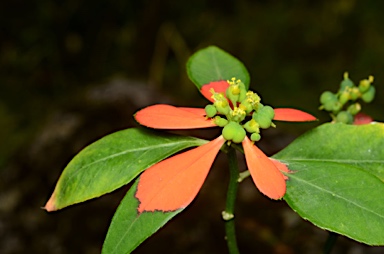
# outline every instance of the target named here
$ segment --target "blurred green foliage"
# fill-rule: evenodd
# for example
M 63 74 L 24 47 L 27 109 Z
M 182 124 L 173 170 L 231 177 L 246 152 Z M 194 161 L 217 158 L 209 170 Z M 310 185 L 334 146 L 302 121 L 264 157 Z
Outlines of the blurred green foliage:
M 341 80 L 343 71 L 348 71 L 353 79 L 360 79 L 372 74 L 379 85 L 377 98 L 384 96 L 381 87 L 384 51 L 384 28 L 381 19 L 384 2 L 378 1 L 371 2 L 350 0 L 320 1 L 238 1 L 224 0 L 218 5 L 216 1 L 199 0 L 186 4 L 177 0 L 115 1 L 57 1 L 49 0 L 26 2 L 18 0 L 0 2 L 0 100 L 0 137 L 3 143 L 0 154 L 9 154 L 30 134 L 53 108 L 80 102 L 76 95 L 91 84 L 104 81 L 117 75 L 138 79 L 157 80 L 165 92 L 176 95 L 174 88 L 191 84 L 186 80 L 184 65 L 187 57 L 198 48 L 212 44 L 216 45 L 236 56 L 249 68 L 252 80 L 251 86 L 262 94 L 264 102 L 278 106 L 293 106 L 306 109 L 317 114 L 318 96 L 324 90 L 334 88 Z M 375 119 L 382 120 L 382 100 L 377 100 L 370 109 Z M 153 78 L 152 66 L 161 66 L 160 78 Z M 181 95 L 190 101 L 200 101 L 197 92 L 194 97 L 185 92 Z

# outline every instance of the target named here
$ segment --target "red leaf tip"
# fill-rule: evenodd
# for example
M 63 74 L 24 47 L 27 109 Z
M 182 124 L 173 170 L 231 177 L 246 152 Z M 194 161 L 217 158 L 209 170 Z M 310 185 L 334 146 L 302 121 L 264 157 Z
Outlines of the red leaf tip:
M 55 204 L 56 200 L 55 193 L 53 193 L 49 200 L 48 200 L 46 204 L 43 208 L 44 209 L 48 212 L 56 211 L 57 209 Z

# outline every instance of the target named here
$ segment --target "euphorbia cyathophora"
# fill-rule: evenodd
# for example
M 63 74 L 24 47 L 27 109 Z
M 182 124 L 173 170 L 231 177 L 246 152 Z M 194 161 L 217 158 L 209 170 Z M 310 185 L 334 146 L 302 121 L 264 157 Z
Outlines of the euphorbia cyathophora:
M 203 86 L 200 91 L 205 97 L 213 103 L 203 108 L 187 108 L 161 104 L 147 107 L 136 113 L 135 118 L 141 124 L 150 128 L 163 129 L 185 129 L 215 127 L 222 127 L 222 135 L 206 144 L 183 153 L 173 156 L 154 165 L 141 174 L 135 197 L 141 202 L 138 208 L 139 213 L 146 211 L 173 211 L 188 206 L 196 196 L 207 176 L 210 168 L 220 148 L 227 142 L 228 146 L 232 142 L 242 144 L 249 171 L 256 186 L 262 193 L 272 199 L 279 199 L 283 197 L 286 191 L 286 178 L 282 171 L 288 172 L 286 165 L 267 157 L 253 142 L 260 140 L 260 128 L 265 129 L 275 125 L 272 120 L 301 122 L 302 121 L 313 121 L 317 119 L 309 114 L 296 109 L 284 108 L 277 109 L 261 104 L 259 95 L 251 91 L 247 91 L 244 85 L 240 80 L 233 78 L 228 81 L 216 81 Z

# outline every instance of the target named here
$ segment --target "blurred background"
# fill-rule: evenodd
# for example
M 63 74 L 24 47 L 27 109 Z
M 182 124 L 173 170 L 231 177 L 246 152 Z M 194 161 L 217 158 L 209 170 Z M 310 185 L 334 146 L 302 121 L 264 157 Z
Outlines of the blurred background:
M 115 210 L 128 188 L 126 187 L 98 199 L 48 214 L 41 208 L 48 199 L 62 170 L 75 154 L 87 145 L 105 135 L 121 129 L 137 126 L 131 115 L 137 110 L 151 104 L 162 102 L 186 106 L 202 106 L 206 103 L 186 76 L 185 63 L 193 52 L 209 45 L 217 45 L 243 61 L 251 75 L 251 88 L 259 93 L 265 103 L 278 107 L 287 106 L 303 109 L 319 117 L 320 122 L 309 124 L 294 124 L 278 123 L 278 128 L 264 133 L 260 146 L 269 156 L 277 152 L 299 135 L 323 122 L 331 120 L 326 114 L 318 110 L 320 93 L 325 90 L 336 91 L 345 70 L 355 82 L 374 74 L 377 93 L 376 99 L 371 105 L 363 105 L 363 111 L 379 121 L 383 121 L 384 87 L 384 27 L 382 19 L 384 2 L 344 0 L 324 1 L 297 1 L 198 0 L 187 2 L 173 0 L 57 1 L 50 0 L 32 1 L 13 0 L 0 2 L 0 252 L 4 254 L 17 253 L 99 253 L 111 219 Z M 239 245 L 242 253 L 320 253 L 327 238 L 327 233 L 300 218 L 283 202 L 273 202 L 260 195 L 248 178 L 240 188 L 236 218 Z M 227 178 L 226 159 L 220 155 L 199 196 L 191 206 L 138 248 L 136 253 L 225 253 L 224 228 L 220 215 L 224 207 Z M 382 253 L 384 248 L 367 246 L 340 236 L 332 253 Z M 194 131 L 183 134 L 210 138 L 216 135 L 215 131 Z

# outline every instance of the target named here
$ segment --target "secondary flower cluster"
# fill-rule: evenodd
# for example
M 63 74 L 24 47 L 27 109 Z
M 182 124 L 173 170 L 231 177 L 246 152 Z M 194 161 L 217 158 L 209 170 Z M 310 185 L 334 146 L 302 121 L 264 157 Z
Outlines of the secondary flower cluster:
M 150 128 L 163 129 L 185 129 L 215 127 L 223 127 L 222 135 L 204 145 L 171 157 L 156 164 L 144 171 L 140 177 L 136 197 L 140 202 L 138 209 L 139 213 L 147 211 L 173 211 L 188 206 L 196 196 L 207 176 L 210 168 L 220 148 L 226 143 L 242 143 L 249 171 L 256 186 L 262 193 L 272 199 L 280 199 L 285 195 L 287 178 L 282 172 L 290 172 L 286 166 L 278 161 L 268 158 L 253 142 L 260 140 L 260 128 L 274 127 L 272 120 L 287 121 L 313 121 L 317 119 L 309 114 L 295 109 L 285 108 L 275 109 L 260 103 L 260 97 L 252 91 L 247 91 L 244 84 L 239 80 L 233 78 L 228 81 L 223 80 L 210 83 L 202 87 L 201 92 L 205 97 L 213 103 L 204 108 L 206 109 L 177 107 L 162 104 L 150 106 L 141 110 L 135 114 L 136 120 L 141 124 Z M 246 135 L 250 132 L 250 138 Z
M 320 109 L 330 112 L 332 118 L 334 122 L 340 122 L 348 124 L 363 124 L 367 123 L 372 122 L 372 118 L 361 113 L 359 113 L 361 110 L 361 104 L 357 101 L 361 99 L 364 103 L 370 103 L 374 99 L 375 93 L 375 88 L 372 84 L 374 79 L 373 76 L 369 76 L 368 79 L 364 79 L 360 81 L 358 86 L 355 85 L 351 79 L 350 80 L 347 72 L 344 73 L 344 79 L 340 82 L 340 87 L 337 93 L 333 93 L 329 91 L 323 92 L 320 97 L 320 102 L 321 104 Z

